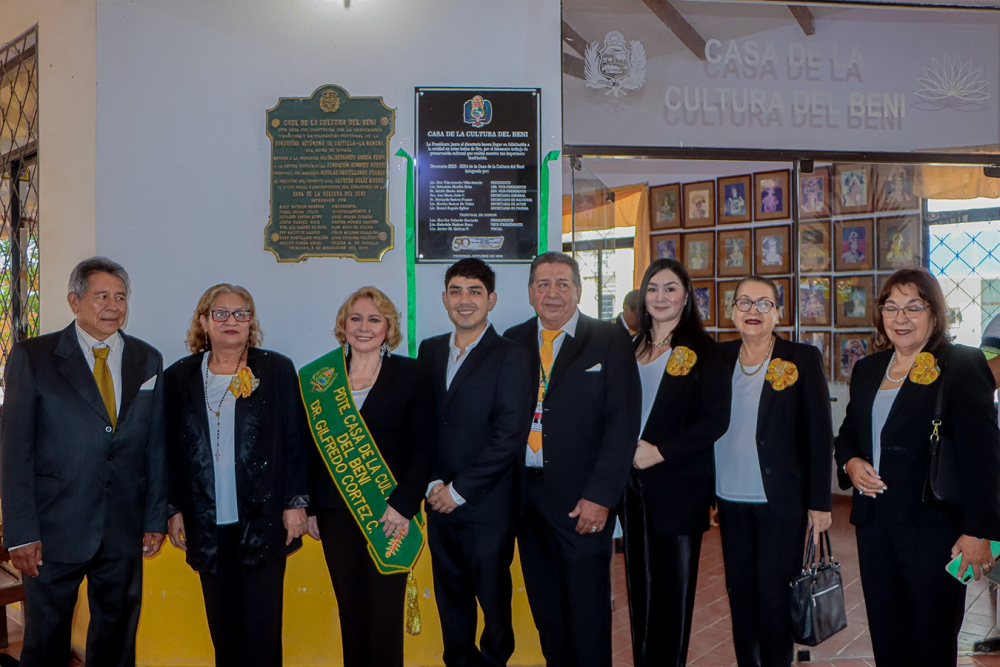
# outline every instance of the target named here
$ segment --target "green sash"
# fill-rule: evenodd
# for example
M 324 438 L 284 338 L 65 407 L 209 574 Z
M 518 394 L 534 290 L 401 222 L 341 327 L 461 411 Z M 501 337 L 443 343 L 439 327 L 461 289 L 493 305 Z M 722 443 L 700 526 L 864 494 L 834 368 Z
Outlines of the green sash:
M 424 519 L 421 511 L 410 521 L 407 537 L 400 540 L 386 538 L 379 520 L 387 509 L 386 498 L 398 484 L 382 456 L 353 400 L 349 387 L 343 348 L 338 348 L 299 369 L 300 388 L 314 440 L 335 484 L 368 543 L 368 550 L 378 570 L 384 575 L 410 571 L 419 557 L 424 541 L 423 531 Z

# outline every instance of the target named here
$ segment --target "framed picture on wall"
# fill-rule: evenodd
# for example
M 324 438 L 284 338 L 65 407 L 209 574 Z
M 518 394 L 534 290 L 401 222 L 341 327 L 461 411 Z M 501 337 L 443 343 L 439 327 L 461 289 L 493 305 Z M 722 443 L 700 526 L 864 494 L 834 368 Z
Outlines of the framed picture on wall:
M 833 209 L 835 214 L 846 215 L 867 213 L 872 211 L 873 192 L 872 169 L 870 165 L 854 164 L 845 164 L 836 166 L 834 184 L 834 205 Z
M 750 228 L 740 230 L 719 230 L 718 235 L 718 249 L 717 258 L 718 276 L 725 277 L 745 276 L 750 275 L 753 264 L 753 247 Z
M 831 284 L 831 278 L 827 276 L 804 276 L 800 278 L 798 298 L 799 316 L 800 324 L 808 326 L 829 326 L 831 321 L 831 302 L 830 298 Z
M 750 175 L 745 175 L 717 179 L 718 201 L 718 224 L 735 223 L 746 223 L 751 221 L 752 192 Z
M 876 210 L 881 211 L 908 210 L 919 208 L 920 200 L 913 192 L 914 166 L 891 164 L 889 165 L 880 165 L 876 171 Z
M 714 274 L 714 247 L 715 235 L 713 231 L 683 234 L 683 261 L 685 267 L 692 278 L 712 278 Z
M 830 332 L 822 331 L 802 331 L 799 338 L 800 342 L 811 345 L 820 350 L 823 360 L 824 371 L 829 379 L 830 375 L 830 350 L 831 336 Z
M 737 331 L 717 331 L 716 334 L 716 340 L 719 342 L 723 342 L 740 339 L 740 333 Z
M 790 225 L 759 228 L 754 229 L 754 255 L 756 272 L 763 275 L 790 273 L 791 260 Z
M 715 202 L 715 181 L 701 181 L 703 182 L 687 183 L 683 184 L 683 227 L 688 228 L 694 228 L 714 226 L 716 209 Z
M 713 328 L 716 324 L 715 311 L 715 289 L 716 283 L 712 280 L 704 280 L 702 281 L 693 281 L 693 295 L 694 303 L 700 318 L 704 326 Z
M 668 184 L 649 188 L 649 207 L 650 229 L 654 231 L 677 228 L 681 227 L 682 215 L 681 184 Z
M 738 280 L 731 280 L 717 282 L 718 312 L 717 320 L 719 327 L 732 328 L 735 326 L 731 318 L 731 314 L 735 295 L 736 288 L 739 282 Z
M 827 217 L 831 216 L 830 199 L 830 167 L 818 167 L 811 174 L 799 173 L 799 210 L 800 218 L 812 218 Z
M 666 234 L 650 234 L 650 261 L 665 258 L 681 261 L 682 252 L 681 243 L 681 233 L 670 233 Z
M 837 327 L 873 327 L 873 303 L 875 299 L 873 277 L 869 276 L 836 277 L 834 285 L 835 303 L 836 316 L 835 321 Z
M 789 170 L 781 170 L 754 174 L 754 191 L 755 195 L 754 210 L 754 219 L 758 221 L 785 219 L 789 217 L 790 194 L 789 190 L 790 174 Z
M 873 336 L 871 332 L 846 332 L 834 334 L 833 360 L 834 380 L 842 382 L 849 382 L 854 367 L 858 360 L 873 352 Z
M 793 300 L 791 288 L 791 278 L 775 278 L 773 280 L 778 289 L 778 305 L 781 309 L 777 327 L 792 326 L 792 310 L 789 306 Z
M 874 266 L 874 224 L 872 219 L 836 221 L 834 225 L 833 251 L 834 255 L 834 263 L 836 271 L 856 271 L 871 270 Z
M 820 222 L 799 222 L 799 253 L 800 269 L 801 273 L 822 272 L 828 272 L 831 268 L 831 254 L 830 221 Z
M 878 222 L 878 270 L 892 270 L 904 268 L 911 268 L 920 266 L 922 254 L 921 247 L 922 227 L 918 215 L 881 218 Z

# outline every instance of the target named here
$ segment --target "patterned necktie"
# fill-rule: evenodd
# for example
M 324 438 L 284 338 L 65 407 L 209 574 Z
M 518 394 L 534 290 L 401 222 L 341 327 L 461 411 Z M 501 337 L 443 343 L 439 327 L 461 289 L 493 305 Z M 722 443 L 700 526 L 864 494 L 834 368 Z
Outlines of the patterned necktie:
M 542 447 L 541 408 L 547 388 L 549 378 L 554 361 L 554 351 L 553 342 L 564 332 L 560 330 L 552 330 L 542 329 L 542 343 L 540 349 L 540 359 L 541 363 L 539 377 L 539 384 L 536 411 L 532 429 L 529 433 L 528 445 L 533 452 L 537 453 Z
M 117 418 L 114 388 L 112 377 L 107 361 L 110 350 L 109 346 L 97 347 L 92 348 L 95 359 L 93 373 L 94 377 L 110 419 L 112 427 L 116 427 Z

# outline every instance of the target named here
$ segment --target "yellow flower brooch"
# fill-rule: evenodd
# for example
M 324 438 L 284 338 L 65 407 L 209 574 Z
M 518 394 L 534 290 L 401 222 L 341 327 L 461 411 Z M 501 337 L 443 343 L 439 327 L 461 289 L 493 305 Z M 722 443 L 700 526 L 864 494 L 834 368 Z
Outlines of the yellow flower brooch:
M 926 351 L 918 354 L 908 375 L 911 382 L 925 385 L 933 383 L 940 376 L 940 369 L 937 365 L 935 357 Z
M 681 376 L 689 374 L 697 360 L 697 354 L 692 350 L 684 346 L 677 346 L 673 351 L 667 363 L 666 369 L 668 373 L 673 376 Z
M 798 370 L 794 363 L 776 358 L 769 363 L 765 378 L 776 391 L 781 391 L 794 384 L 798 379 Z
M 249 368 L 245 367 L 240 369 L 230 382 L 229 391 L 233 394 L 235 398 L 248 398 L 258 386 L 260 382 L 253 374 Z

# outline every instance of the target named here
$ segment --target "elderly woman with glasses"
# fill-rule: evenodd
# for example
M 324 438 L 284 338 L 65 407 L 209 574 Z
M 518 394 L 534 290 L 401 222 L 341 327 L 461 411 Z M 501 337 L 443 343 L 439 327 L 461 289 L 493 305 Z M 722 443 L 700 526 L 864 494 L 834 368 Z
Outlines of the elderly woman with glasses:
M 820 351 L 811 346 L 782 339 L 772 332 L 780 317 L 776 284 L 766 278 L 752 275 L 737 284 L 731 316 L 742 338 L 721 344 L 730 362 L 732 399 L 728 431 L 715 443 L 716 483 L 724 563 L 731 610 L 735 649 L 739 667 L 791 665 L 793 645 L 790 633 L 790 580 L 799 572 L 807 530 L 813 532 L 814 542 L 831 525 L 832 423 L 828 389 Z
M 282 601 L 286 556 L 299 547 L 306 528 L 308 425 L 300 403 L 297 373 L 289 358 L 260 348 L 261 332 L 252 296 L 245 288 L 225 283 L 211 287 L 199 298 L 186 339 L 191 355 L 179 360 L 164 372 L 170 489 L 169 540 L 186 554 L 187 563 L 199 573 L 217 667 L 256 665 L 278 667 L 282 664 Z
M 987 539 L 1000 540 L 1000 432 L 993 402 L 994 380 L 982 351 L 949 343 L 945 300 L 936 279 L 923 269 L 904 269 L 889 276 L 879 293 L 875 318 L 878 352 L 857 362 L 852 374 L 849 406 L 835 446 L 841 486 L 855 490 L 850 521 L 856 528 L 861 577 L 875 659 L 878 665 L 955 665 L 965 605 L 965 587 L 944 569 L 950 558 L 961 556 L 959 572 L 970 570 L 977 580 L 996 564 Z M 930 463 L 929 440 L 935 429 L 948 447 L 953 445 L 962 497 L 956 503 L 922 500 Z

